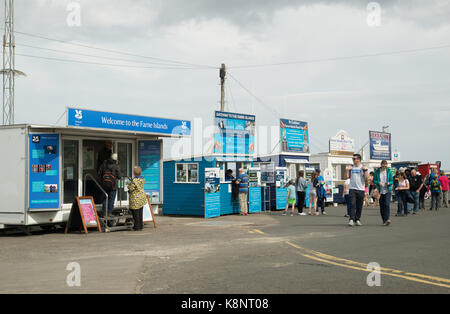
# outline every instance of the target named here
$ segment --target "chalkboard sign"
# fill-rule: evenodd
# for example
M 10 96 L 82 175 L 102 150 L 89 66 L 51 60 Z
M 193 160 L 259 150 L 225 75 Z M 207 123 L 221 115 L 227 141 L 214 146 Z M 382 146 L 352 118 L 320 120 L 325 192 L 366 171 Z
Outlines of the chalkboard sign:
M 156 227 L 156 223 L 151 205 L 150 197 L 147 194 L 147 198 L 148 202 L 143 208 L 143 221 L 144 223 L 149 222 L 153 222 L 155 229 Z
M 71 229 L 79 228 L 80 232 L 83 227 L 85 232 L 87 235 L 88 233 L 87 228 L 97 228 L 101 233 L 101 227 L 99 221 L 97 212 L 95 207 L 95 203 L 93 197 L 89 196 L 85 197 L 76 197 L 76 200 L 74 200 L 65 232 L 66 233 Z

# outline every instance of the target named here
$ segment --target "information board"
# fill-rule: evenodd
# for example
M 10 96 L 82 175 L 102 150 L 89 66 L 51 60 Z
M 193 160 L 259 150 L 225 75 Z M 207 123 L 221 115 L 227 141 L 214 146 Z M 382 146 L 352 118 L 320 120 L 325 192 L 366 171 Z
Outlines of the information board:
M 280 119 L 281 152 L 309 153 L 309 139 L 308 124 L 307 122 L 292 120 L 284 119 Z
M 370 159 L 377 160 L 392 160 L 391 141 L 391 134 L 382 132 L 374 131 L 369 131 L 370 151 Z
M 150 196 L 151 203 L 155 204 L 161 202 L 160 198 L 161 192 L 161 141 L 157 140 L 143 140 L 138 142 L 138 163 L 142 170 L 142 175 L 145 179 L 144 192 Z
M 30 210 L 37 209 L 55 209 L 59 208 L 60 193 L 59 178 L 60 165 L 59 162 L 60 153 L 59 144 L 59 134 L 30 134 L 29 141 L 29 206 Z
M 66 226 L 65 233 L 74 228 L 78 228 L 81 232 L 82 227 L 87 235 L 88 233 L 88 228 L 97 228 L 101 233 L 101 227 L 95 205 L 93 197 L 88 196 L 86 197 L 76 197 L 76 200 L 73 202 L 68 221 Z
M 234 155 L 238 154 L 247 155 L 253 155 L 255 151 L 255 116 L 253 115 L 215 111 L 215 118 L 214 122 L 216 127 L 214 137 L 214 153 L 224 155 Z
M 275 171 L 276 189 L 276 209 L 279 210 L 283 210 L 286 208 L 287 202 L 287 185 L 288 181 L 287 172 L 287 168 L 283 167 L 277 167 Z
M 205 168 L 205 183 L 204 187 L 205 195 L 205 218 L 209 218 L 216 217 L 220 216 L 220 168 Z
M 152 208 L 151 203 L 151 201 L 149 195 L 147 195 L 147 198 L 148 202 L 143 208 L 143 222 L 146 223 L 153 222 L 155 229 L 156 227 L 156 223 Z

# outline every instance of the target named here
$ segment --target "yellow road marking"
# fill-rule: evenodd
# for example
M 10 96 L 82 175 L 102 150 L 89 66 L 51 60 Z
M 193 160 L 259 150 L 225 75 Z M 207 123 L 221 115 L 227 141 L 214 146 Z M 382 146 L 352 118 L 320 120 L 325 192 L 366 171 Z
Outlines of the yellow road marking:
M 265 234 L 265 233 L 257 229 L 254 229 L 254 232 L 256 232 L 260 234 Z
M 254 232 L 249 230 L 248 232 L 251 234 L 254 234 Z
M 285 243 L 304 252 L 297 252 L 301 255 L 307 258 L 319 261 L 346 268 L 368 272 L 372 272 L 374 270 L 368 270 L 366 264 L 353 261 L 332 256 L 303 248 L 288 241 L 285 242 Z M 416 282 L 432 285 L 448 288 L 450 288 L 450 285 L 439 283 L 433 282 L 426 280 L 416 278 L 414 277 L 418 277 L 435 281 L 441 282 L 450 283 L 450 280 L 448 279 L 432 276 L 418 274 L 405 272 L 398 270 L 387 268 L 380 267 L 380 274 L 396 277 Z

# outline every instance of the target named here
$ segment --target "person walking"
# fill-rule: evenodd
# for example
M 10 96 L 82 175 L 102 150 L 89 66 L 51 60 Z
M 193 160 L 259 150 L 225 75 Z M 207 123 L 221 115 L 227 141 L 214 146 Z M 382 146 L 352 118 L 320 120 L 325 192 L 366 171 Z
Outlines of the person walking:
M 358 226 L 362 226 L 362 223 L 360 222 L 365 195 L 365 187 L 369 177 L 368 171 L 367 167 L 361 165 L 361 154 L 354 154 L 352 158 L 353 166 L 347 166 L 347 174 L 350 178 L 349 193 L 351 208 L 350 217 L 348 225 L 351 226 L 357 225 Z
M 98 174 L 103 188 L 107 193 L 108 197 L 108 205 L 105 198 L 103 201 L 103 214 L 105 218 L 112 213 L 114 209 L 114 205 L 117 193 L 117 182 L 121 177 L 120 169 L 118 163 L 118 157 L 115 152 L 107 161 L 100 166 Z
M 410 175 L 409 181 L 410 185 L 410 194 L 414 201 L 414 206 L 412 210 L 413 214 L 417 214 L 419 210 L 419 202 L 420 192 L 423 186 L 423 181 L 421 175 L 417 174 L 417 170 L 416 169 L 412 169 Z
M 448 208 L 448 202 L 449 184 L 449 180 L 448 178 L 443 171 L 441 171 L 441 175 L 439 178 L 440 184 L 441 182 L 441 187 L 442 191 L 441 192 L 442 206 Z
M 248 199 L 248 177 L 243 168 L 239 168 L 239 175 L 235 182 L 239 184 L 239 197 L 240 211 L 240 215 L 247 216 L 248 214 L 247 197 Z
M 380 213 L 383 223 L 383 225 L 387 226 L 391 224 L 390 215 L 390 204 L 391 200 L 392 188 L 394 184 L 394 180 L 392 172 L 387 169 L 387 161 L 383 160 L 381 163 L 381 168 L 376 169 L 373 177 L 373 181 L 380 194 L 379 201 L 380 209 Z
M 281 215 L 285 216 L 287 213 L 289 206 L 290 204 L 291 206 L 291 216 L 295 215 L 294 214 L 295 206 L 297 200 L 296 197 L 296 188 L 295 188 L 293 180 L 289 180 L 287 190 L 287 202 L 285 210 L 283 214 Z
M 410 189 L 410 185 L 405 173 L 401 172 L 399 176 L 398 186 L 396 190 L 398 194 L 398 210 L 396 216 L 407 216 L 408 214 L 408 194 Z M 404 213 L 403 215 L 402 213 L 402 208 Z
M 347 214 L 343 216 L 349 218 L 350 216 L 351 208 L 349 195 L 349 191 L 350 179 L 348 175 L 347 174 L 346 179 L 344 183 L 343 192 L 342 198 L 343 197 L 346 203 L 347 209 Z
M 143 208 L 148 202 L 147 196 L 144 191 L 145 179 L 141 175 L 143 170 L 138 166 L 133 168 L 134 177 L 131 181 L 128 186 L 129 200 L 129 208 L 131 212 L 133 217 L 134 225 L 133 229 L 136 231 L 139 231 L 143 229 Z
M 309 208 L 308 215 L 314 215 L 316 214 L 317 206 L 317 194 L 316 189 L 314 185 L 314 183 L 316 180 L 316 174 L 315 171 L 312 175 L 311 180 L 311 182 L 309 182 L 309 200 L 310 200 L 309 204 Z M 312 214 L 312 210 L 313 208 L 313 212 Z
M 431 210 L 435 209 L 436 211 L 439 209 L 440 201 L 441 187 L 441 183 L 439 180 L 439 176 L 437 171 L 433 171 L 435 172 L 430 175 L 430 181 L 431 201 Z
M 303 216 L 306 215 L 303 211 L 303 209 L 305 202 L 306 193 L 307 185 L 306 181 L 304 177 L 304 171 L 300 171 L 296 180 L 297 199 L 298 213 Z

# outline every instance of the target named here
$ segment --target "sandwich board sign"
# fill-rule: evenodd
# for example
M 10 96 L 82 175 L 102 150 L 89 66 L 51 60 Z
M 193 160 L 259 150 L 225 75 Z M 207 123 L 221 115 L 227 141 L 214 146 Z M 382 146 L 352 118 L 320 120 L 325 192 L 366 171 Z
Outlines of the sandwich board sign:
M 78 227 L 80 231 L 84 229 L 85 233 L 88 234 L 88 228 L 96 228 L 100 232 L 102 231 L 97 212 L 95 206 L 94 200 L 92 196 L 88 196 L 84 197 L 76 197 L 76 200 L 73 202 L 69 218 L 66 226 L 65 233 L 66 233 L 71 229 Z
M 153 222 L 155 229 L 156 227 L 156 223 L 151 205 L 151 203 L 149 195 L 147 195 L 147 198 L 148 202 L 143 208 L 143 222 L 146 223 Z

